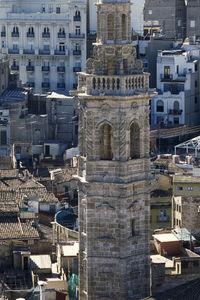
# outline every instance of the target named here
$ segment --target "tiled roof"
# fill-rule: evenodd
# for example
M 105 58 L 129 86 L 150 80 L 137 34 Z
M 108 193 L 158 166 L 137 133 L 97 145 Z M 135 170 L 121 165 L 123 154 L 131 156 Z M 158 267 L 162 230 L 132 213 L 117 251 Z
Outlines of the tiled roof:
M 1 217 L 0 220 L 0 240 L 13 239 L 37 239 L 39 238 L 39 234 L 37 230 L 34 226 L 34 221 L 30 219 L 21 219 L 21 220 L 17 217 Z
M 8 215 L 17 214 L 19 212 L 19 208 L 16 202 L 14 201 L 0 201 L 0 218 L 1 216 L 6 214 L 6 215 L 10 214 Z

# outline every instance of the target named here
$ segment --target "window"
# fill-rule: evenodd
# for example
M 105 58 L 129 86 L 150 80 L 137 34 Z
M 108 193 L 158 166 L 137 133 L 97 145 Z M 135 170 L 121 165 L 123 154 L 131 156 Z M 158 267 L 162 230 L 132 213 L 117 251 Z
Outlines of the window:
M 164 66 L 164 78 L 170 78 L 170 67 L 168 66 Z
M 122 31 L 122 40 L 126 40 L 126 36 L 127 26 L 127 18 L 125 14 L 122 14 L 121 20 L 122 24 L 121 23 Z
M 75 35 L 80 35 L 80 26 L 76 26 L 75 29 Z
M 49 14 L 50 13 L 54 12 L 53 11 L 53 5 L 51 3 L 48 7 Z
M 179 204 L 179 210 L 177 211 L 181 212 L 181 206 Z
M 81 49 L 81 47 L 79 43 L 76 43 L 75 46 L 75 51 L 80 51 Z
M 5 41 L 2 41 L 2 48 L 5 48 L 6 46 L 6 45 Z
M 59 43 L 59 51 L 62 51 L 60 52 L 65 51 L 65 44 L 63 43 Z
M 43 3 L 41 7 L 41 12 L 44 13 L 45 11 L 45 5 Z
M 182 25 L 182 20 L 178 20 L 178 24 L 177 22 L 178 27 L 181 27 Z
M 18 44 L 13 43 L 13 50 L 18 50 Z
M 195 80 L 195 89 L 198 85 L 197 80 Z
M 29 27 L 28 32 L 30 34 L 34 34 L 34 28 L 33 27 Z
M 59 29 L 59 33 L 61 34 L 65 34 L 65 29 L 63 27 Z
M 44 33 L 47 34 L 51 33 L 50 32 L 48 27 L 45 27 L 44 29 Z
M 107 17 L 107 36 L 108 40 L 113 40 L 114 38 L 114 16 L 111 14 L 110 13 Z
M 178 66 L 177 64 L 176 69 L 177 74 L 179 74 L 179 64 Z
M 190 27 L 193 28 L 195 27 L 195 20 L 191 20 L 190 23 Z
M 188 188 L 188 191 L 192 191 L 193 189 L 193 187 L 192 186 L 188 186 L 187 190 Z
M 182 186 L 178 186 L 177 189 L 178 190 L 183 190 L 183 187 Z
M 130 131 L 130 157 L 131 159 L 135 159 L 140 158 L 140 130 L 139 125 L 135 122 L 131 124 Z
M 18 34 L 19 32 L 19 30 L 17 26 L 14 26 L 13 29 L 13 33 L 14 33 Z
M 195 104 L 197 104 L 198 100 L 197 96 L 195 96 Z
M 195 73 L 198 69 L 198 66 L 196 62 L 195 67 Z
M 61 11 L 60 6 L 57 6 L 56 9 L 56 14 L 60 14 Z
M 174 124 L 177 125 L 179 124 L 179 117 L 174 117 Z
M 156 107 L 157 111 L 158 112 L 164 112 L 164 102 L 162 100 L 158 100 L 157 103 L 157 109 Z
M 1 145 L 6 145 L 7 143 L 7 132 L 5 131 L 1 131 L 0 138 L 1 136 Z
M 150 15 L 152 15 L 152 10 L 149 10 L 148 13 Z
M 179 103 L 180 102 L 176 101 L 174 103 L 174 110 L 179 110 Z
M 108 124 L 103 124 L 100 129 L 100 158 L 104 160 L 112 160 L 113 156 L 113 131 L 112 127 Z

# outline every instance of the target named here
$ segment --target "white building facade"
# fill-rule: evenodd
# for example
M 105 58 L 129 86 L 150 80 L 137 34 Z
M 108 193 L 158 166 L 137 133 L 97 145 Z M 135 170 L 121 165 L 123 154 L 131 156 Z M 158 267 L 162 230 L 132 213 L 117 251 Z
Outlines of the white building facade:
M 86 51 L 86 1 L 82 0 L 61 1 L 33 1 L 23 0 L 21 1 L 0 1 L 0 46 L 2 53 L 8 55 L 10 66 L 13 71 L 19 72 L 19 76 L 22 83 L 34 88 L 34 92 L 38 93 L 56 90 L 69 90 L 77 87 L 77 72 L 85 69 Z
M 160 124 L 161 127 L 170 127 L 185 124 L 191 126 L 198 125 L 199 123 L 199 60 L 194 59 L 191 53 L 183 50 L 166 50 L 164 51 L 159 51 L 157 59 L 157 83 L 158 95 L 152 98 L 151 105 L 151 125 Z

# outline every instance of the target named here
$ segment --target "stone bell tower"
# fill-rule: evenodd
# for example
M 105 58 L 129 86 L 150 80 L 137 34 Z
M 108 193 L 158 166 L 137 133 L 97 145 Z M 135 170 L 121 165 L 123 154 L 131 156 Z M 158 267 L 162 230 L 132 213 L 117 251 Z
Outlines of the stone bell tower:
M 149 230 L 150 209 L 149 190 L 150 173 L 149 168 L 149 99 L 151 98 L 149 90 L 149 74 L 143 73 L 141 61 L 137 60 L 135 47 L 131 41 L 130 17 L 131 7 L 130 0 L 100 0 L 97 4 L 98 27 L 97 41 L 94 45 L 94 58 L 87 59 L 86 73 L 79 73 L 77 95 L 79 99 L 79 164 L 78 169 L 79 191 L 79 229 L 80 251 L 79 269 L 80 283 L 80 300 L 103 300 L 110 299 L 117 300 L 140 299 L 149 295 L 150 285 Z

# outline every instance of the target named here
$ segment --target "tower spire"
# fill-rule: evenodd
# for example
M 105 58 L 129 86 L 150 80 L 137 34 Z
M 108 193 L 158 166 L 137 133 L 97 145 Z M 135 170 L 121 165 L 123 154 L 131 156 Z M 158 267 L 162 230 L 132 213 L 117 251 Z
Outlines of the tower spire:
M 127 299 L 137 300 L 149 295 L 150 275 L 149 240 L 149 214 L 150 210 L 149 195 L 149 181 L 150 175 L 149 164 L 149 74 L 143 73 L 141 62 L 137 59 L 135 46 L 131 43 L 130 17 L 131 7 L 130 1 L 116 0 L 99 0 L 97 4 L 98 29 L 93 58 L 87 60 L 86 73 L 78 73 L 79 125 L 79 160 L 78 167 L 79 193 L 79 230 L 80 252 L 79 268 L 80 282 L 80 300 L 91 300 L 110 299 L 121 300 Z

